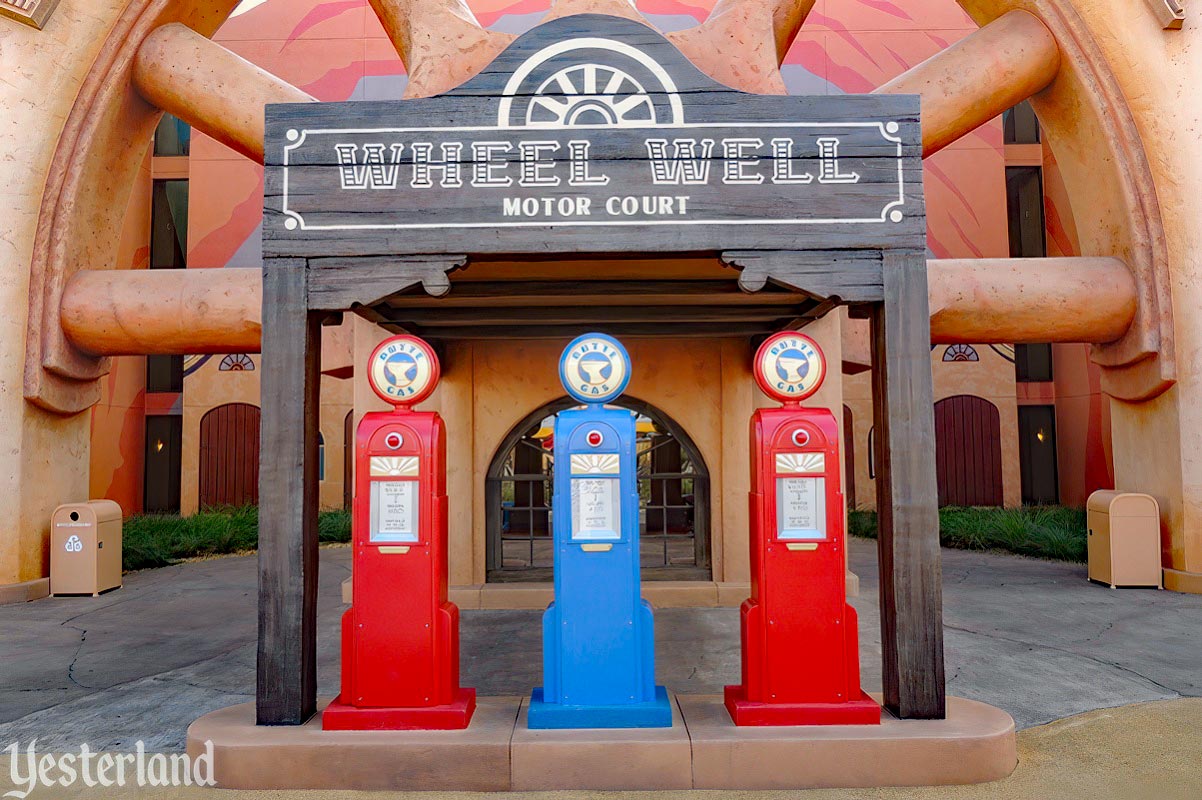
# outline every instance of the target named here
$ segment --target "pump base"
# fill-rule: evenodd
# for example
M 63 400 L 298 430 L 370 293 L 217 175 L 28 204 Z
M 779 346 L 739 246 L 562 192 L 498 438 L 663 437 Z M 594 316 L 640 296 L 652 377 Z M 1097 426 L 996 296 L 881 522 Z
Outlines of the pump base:
M 595 705 L 579 706 L 544 702 L 543 687 L 533 689 L 528 712 L 528 728 L 533 729 L 603 729 L 626 728 L 672 728 L 672 707 L 664 686 L 655 686 L 655 700 L 642 703 L 614 705 Z
M 859 698 L 841 703 L 768 703 L 745 700 L 743 686 L 726 686 L 724 694 L 725 706 L 736 726 L 794 726 L 817 725 L 879 725 L 881 720 L 881 706 L 862 690 Z
M 462 688 L 452 703 L 437 706 L 404 708 L 362 708 L 341 703 L 341 696 L 334 699 L 321 714 L 321 725 L 323 730 L 457 730 L 468 728 L 476 707 L 476 691 L 472 688 Z

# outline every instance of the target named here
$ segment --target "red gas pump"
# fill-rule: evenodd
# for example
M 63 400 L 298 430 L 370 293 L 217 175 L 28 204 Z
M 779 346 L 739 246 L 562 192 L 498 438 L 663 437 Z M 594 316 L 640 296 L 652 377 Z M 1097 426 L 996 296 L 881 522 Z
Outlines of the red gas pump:
M 840 482 L 839 429 L 829 409 L 800 407 L 799 402 L 816 392 L 826 374 L 825 358 L 816 342 L 807 336 L 788 332 L 772 336 L 757 350 L 754 367 L 756 381 L 767 395 L 784 403 L 783 407 L 756 410 L 751 423 L 751 596 L 741 607 L 742 685 L 725 687 L 725 704 L 736 725 L 880 724 L 880 706 L 860 689 L 856 611 L 846 602 L 844 504 Z
M 459 687 L 458 608 L 447 600 L 447 500 L 445 492 L 445 434 L 441 417 L 435 412 L 416 412 L 410 408 L 431 394 L 440 375 L 438 359 L 428 344 L 412 336 L 395 336 L 381 343 L 372 353 L 367 377 L 375 393 L 395 407 L 391 412 L 367 412 L 357 428 L 353 514 L 353 601 L 342 620 L 342 693 L 325 710 L 321 723 L 326 730 L 461 729 L 467 727 L 475 708 L 475 690 Z

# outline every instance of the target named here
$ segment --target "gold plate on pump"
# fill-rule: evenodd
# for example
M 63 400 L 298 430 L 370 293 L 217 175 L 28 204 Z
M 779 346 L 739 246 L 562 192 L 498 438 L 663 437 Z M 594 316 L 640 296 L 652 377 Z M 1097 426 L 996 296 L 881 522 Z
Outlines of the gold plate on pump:
M 368 377 L 371 388 L 382 399 L 396 407 L 410 406 L 422 401 L 432 393 L 440 376 L 439 360 L 430 345 L 419 338 L 407 335 L 398 335 L 381 342 L 372 353 L 369 362 Z
M 783 402 L 796 402 L 812 396 L 820 387 L 826 374 L 826 361 L 821 349 L 813 339 L 806 335 L 792 332 L 782 332 L 769 337 L 760 347 L 755 356 L 753 367 L 756 381 L 765 394 Z

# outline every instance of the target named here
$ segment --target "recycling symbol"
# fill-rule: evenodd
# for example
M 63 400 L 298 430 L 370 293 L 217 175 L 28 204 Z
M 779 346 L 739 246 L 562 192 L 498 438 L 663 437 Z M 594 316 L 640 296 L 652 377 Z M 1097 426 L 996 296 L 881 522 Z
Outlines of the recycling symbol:
M 81 552 L 83 548 L 83 544 L 80 538 L 76 535 L 71 535 L 65 543 L 65 550 L 68 552 Z

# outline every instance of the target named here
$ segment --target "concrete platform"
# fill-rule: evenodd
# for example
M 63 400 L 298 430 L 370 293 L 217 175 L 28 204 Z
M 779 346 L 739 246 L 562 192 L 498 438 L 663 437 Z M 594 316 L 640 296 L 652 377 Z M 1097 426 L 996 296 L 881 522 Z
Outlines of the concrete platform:
M 194 756 L 203 751 L 205 740 L 213 741 L 215 779 L 219 787 L 241 789 L 452 790 L 483 791 L 505 791 L 510 788 L 509 745 L 521 701 L 519 697 L 480 697 L 469 728 L 455 731 L 323 731 L 319 713 L 300 727 L 255 727 L 254 703 L 246 703 L 215 711 L 196 720 L 188 729 L 187 751 Z M 329 703 L 327 697 L 319 703 L 319 712 Z
M 968 784 L 998 780 L 1009 775 L 1018 764 L 1014 720 L 1002 710 L 976 701 L 948 697 L 948 719 L 935 721 L 903 721 L 883 712 L 880 725 L 786 727 L 735 727 L 719 695 L 677 695 L 692 743 L 693 787 L 711 789 L 789 789 Z
M 214 742 L 214 775 L 219 787 L 241 789 L 298 789 L 499 791 L 849 788 L 981 783 L 1007 777 L 1017 765 L 1014 721 L 1005 712 L 980 702 L 951 697 L 948 701 L 948 719 L 940 721 L 899 721 L 886 714 L 879 726 L 735 727 L 718 695 L 674 695 L 672 728 L 630 729 L 531 730 L 527 726 L 529 701 L 515 697 L 481 697 L 470 727 L 461 731 L 322 731 L 319 716 L 298 727 L 255 727 L 253 704 L 246 703 L 206 714 L 189 727 L 187 749 L 193 756 L 203 751 L 205 740 Z
M 582 789 L 589 790 L 636 790 L 687 789 L 693 786 L 691 749 L 689 736 L 675 697 L 670 697 L 673 715 L 672 728 L 556 730 L 558 729 L 528 729 L 529 701 L 524 701 L 513 734 L 511 752 L 512 789 L 522 791 Z

